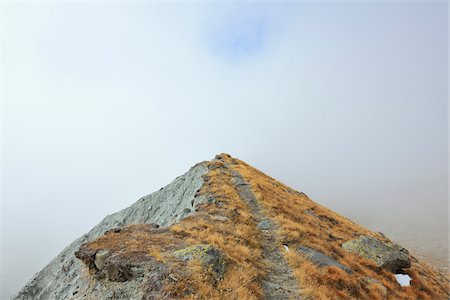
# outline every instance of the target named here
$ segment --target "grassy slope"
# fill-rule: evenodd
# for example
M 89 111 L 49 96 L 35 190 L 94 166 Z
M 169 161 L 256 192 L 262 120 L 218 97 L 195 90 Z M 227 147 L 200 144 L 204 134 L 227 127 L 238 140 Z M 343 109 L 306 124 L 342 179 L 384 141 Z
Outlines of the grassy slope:
M 255 218 L 247 204 L 239 196 L 232 180 L 232 171 L 237 171 L 251 186 L 252 190 L 265 212 L 278 226 L 277 243 L 297 278 L 304 298 L 327 299 L 448 299 L 448 279 L 443 275 L 429 266 L 414 259 L 408 273 L 413 279 L 411 287 L 400 287 L 391 273 L 376 267 L 371 261 L 360 258 L 343 250 L 341 244 L 362 234 L 373 236 L 382 240 L 388 240 L 313 202 L 306 195 L 295 191 L 241 161 L 222 153 L 217 160 L 208 163 L 210 170 L 198 195 L 209 197 L 212 201 L 198 206 L 197 213 L 166 229 L 148 230 L 140 225 L 136 225 L 120 233 L 108 234 L 90 243 L 88 247 L 92 249 L 113 249 L 133 253 L 147 253 L 157 260 L 166 264 L 177 281 L 165 280 L 164 285 L 165 292 L 172 297 L 183 299 L 259 299 L 264 295 L 260 283 L 264 277 L 267 269 L 262 260 L 262 242 L 261 233 L 256 224 Z M 214 280 L 210 273 L 195 263 L 184 263 L 176 260 L 169 254 L 174 250 L 200 243 L 215 245 L 224 255 L 227 266 L 224 278 L 218 282 Z M 299 245 L 305 245 L 316 249 L 334 258 L 354 271 L 352 276 L 335 267 L 319 269 L 293 250 Z M 386 288 L 377 283 L 367 284 L 367 276 L 383 284 Z M 217 215 L 228 217 L 229 221 L 215 219 Z M 283 245 L 288 245 L 290 251 L 285 251 Z M 188 288 L 192 293 L 186 294 Z
M 280 225 L 279 234 L 279 244 L 289 245 L 290 250 L 300 245 L 305 245 L 320 251 L 334 258 L 354 271 L 352 275 L 333 267 L 319 269 L 294 251 L 284 252 L 303 289 L 303 294 L 312 296 L 316 299 L 382 299 L 386 297 L 390 299 L 448 299 L 448 278 L 428 265 L 412 258 L 412 267 L 406 271 L 413 279 L 410 287 L 399 287 L 392 273 L 376 267 L 374 263 L 366 259 L 361 258 L 342 249 L 341 244 L 360 235 L 372 236 L 385 241 L 389 240 L 354 223 L 348 219 L 326 208 L 315 203 L 305 195 L 297 192 L 239 160 L 239 164 L 229 165 L 239 172 L 250 183 L 257 198 L 263 205 L 268 215 Z M 367 276 L 381 282 L 387 289 L 387 295 L 378 284 L 367 284 Z M 308 214 L 304 211 L 314 212 Z

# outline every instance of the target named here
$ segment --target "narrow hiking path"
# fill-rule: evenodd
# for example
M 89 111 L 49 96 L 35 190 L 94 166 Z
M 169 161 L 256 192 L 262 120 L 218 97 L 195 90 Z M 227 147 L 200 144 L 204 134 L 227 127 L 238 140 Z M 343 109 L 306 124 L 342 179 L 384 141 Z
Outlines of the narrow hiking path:
M 262 252 L 264 263 L 267 267 L 267 275 L 265 279 L 262 283 L 262 287 L 265 295 L 265 299 L 287 300 L 300 299 L 298 283 L 285 259 L 277 246 L 276 230 L 277 228 L 274 222 L 265 215 L 259 203 L 251 190 L 251 185 L 244 180 L 238 171 L 232 171 L 232 175 L 236 186 L 236 189 L 241 199 L 248 204 L 261 232 L 263 237 Z

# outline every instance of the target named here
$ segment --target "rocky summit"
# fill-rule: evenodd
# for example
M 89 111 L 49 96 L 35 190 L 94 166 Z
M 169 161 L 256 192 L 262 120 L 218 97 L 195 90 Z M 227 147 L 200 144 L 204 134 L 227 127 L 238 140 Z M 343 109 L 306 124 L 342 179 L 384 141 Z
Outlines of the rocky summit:
M 160 190 L 142 198 L 129 207 L 106 217 L 90 231 L 70 244 L 26 285 L 19 292 L 14 299 L 214 299 L 449 299 L 449 284 L 447 275 L 418 260 L 402 247 L 394 243 L 382 234 L 373 232 L 314 202 L 306 194 L 294 190 L 241 161 L 226 154 L 220 154 L 210 161 L 201 162 Z

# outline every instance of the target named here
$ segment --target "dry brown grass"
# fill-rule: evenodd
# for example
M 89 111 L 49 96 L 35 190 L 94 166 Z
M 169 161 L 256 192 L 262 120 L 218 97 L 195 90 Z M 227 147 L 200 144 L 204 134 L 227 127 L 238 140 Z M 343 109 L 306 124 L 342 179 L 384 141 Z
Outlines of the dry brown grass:
M 411 286 L 402 288 L 391 273 L 379 268 L 371 261 L 361 258 L 342 249 L 341 244 L 360 235 L 372 236 L 385 241 L 389 240 L 356 224 L 350 220 L 326 208 L 315 203 L 302 193 L 297 192 L 241 161 L 224 155 L 223 159 L 228 163 L 229 167 L 239 172 L 252 187 L 253 192 L 264 208 L 266 213 L 280 225 L 278 243 L 288 245 L 292 250 L 301 245 L 308 246 L 326 254 L 352 269 L 354 273 L 350 275 L 340 269 L 329 267 L 320 269 L 294 251 L 284 253 L 297 278 L 304 294 L 316 299 L 449 299 L 448 278 L 425 263 L 421 263 L 413 259 L 411 268 L 406 271 L 413 279 Z M 367 284 L 366 277 L 376 279 L 385 286 L 386 291 L 378 284 Z
M 197 213 L 166 229 L 152 229 L 148 225 L 142 224 L 128 226 L 119 232 L 111 232 L 89 243 L 88 248 L 95 250 L 108 249 L 115 251 L 125 251 L 130 254 L 136 252 L 145 253 L 166 264 L 177 281 L 165 281 L 165 292 L 173 298 L 182 299 L 260 299 L 263 293 L 259 281 L 265 274 L 261 256 L 260 233 L 251 214 L 248 206 L 239 197 L 231 180 L 230 172 L 225 170 L 220 162 L 209 162 L 210 171 L 207 175 L 202 189 L 197 193 L 198 197 L 207 196 L 215 201 L 197 206 Z M 175 260 L 169 253 L 193 244 L 211 244 L 221 251 L 225 258 L 226 264 L 226 271 L 223 278 L 217 282 L 209 270 L 205 270 L 196 260 L 186 264 Z M 213 217 L 218 215 L 228 217 L 228 221 L 220 221 Z
M 89 243 L 87 248 L 92 249 L 107 249 L 115 251 L 125 250 L 131 252 L 136 252 L 136 251 L 149 253 L 156 253 L 160 254 L 171 250 L 179 248 L 186 244 L 183 240 L 173 234 L 167 229 L 155 229 L 146 224 L 134 224 L 128 226 L 117 232 L 110 232 Z
M 168 272 L 173 274 L 178 280 L 165 282 L 164 291 L 173 298 L 183 299 L 260 299 L 263 295 L 260 281 L 265 275 L 265 268 L 263 264 L 261 243 L 263 239 L 248 205 L 241 200 L 232 181 L 231 171 L 237 171 L 251 185 L 253 193 L 264 209 L 264 213 L 278 224 L 278 246 L 283 249 L 282 245 L 288 245 L 291 251 L 283 253 L 298 281 L 303 295 L 316 299 L 448 299 L 448 278 L 426 264 L 413 260 L 411 268 L 407 272 L 413 279 L 411 287 L 404 288 L 400 287 L 391 273 L 377 267 L 372 261 L 361 258 L 342 249 L 341 244 L 360 235 L 372 236 L 385 241 L 389 240 L 356 224 L 350 220 L 315 203 L 302 193 L 293 190 L 241 161 L 224 154 L 220 156 L 221 161 L 208 162 L 209 170 L 198 196 L 212 199 L 208 202 L 197 206 L 197 213 L 166 229 L 152 229 L 145 225 L 133 225 L 119 232 L 112 232 L 90 243 L 91 249 L 110 249 L 132 253 L 143 252 L 168 266 Z M 186 263 L 174 260 L 170 253 L 175 250 L 199 243 L 213 245 L 224 255 L 226 263 L 226 271 L 223 278 L 219 281 L 197 261 Z M 319 268 L 294 250 L 300 245 L 308 246 L 324 253 L 355 271 L 350 275 L 336 267 Z M 228 221 L 219 220 L 213 217 L 218 215 L 228 217 Z M 367 277 L 377 280 L 380 284 L 367 282 Z
M 213 245 L 222 251 L 227 257 L 227 271 L 222 281 L 211 291 L 210 285 L 198 285 L 196 292 L 197 299 L 245 299 L 259 299 L 263 293 L 258 280 L 264 276 L 264 268 L 261 257 L 260 231 L 256 228 L 254 219 L 247 204 L 240 199 L 231 180 L 230 172 L 224 169 L 222 163 L 213 161 L 210 165 L 210 171 L 205 178 L 205 182 L 199 194 L 205 196 L 212 196 L 215 203 L 203 204 L 198 208 L 199 214 L 187 218 L 181 222 L 173 225 L 170 230 L 185 237 L 189 243 L 205 243 Z M 227 217 L 231 221 L 223 222 L 208 217 L 212 215 L 219 215 Z M 202 216 L 205 212 L 204 219 L 199 220 L 197 216 Z

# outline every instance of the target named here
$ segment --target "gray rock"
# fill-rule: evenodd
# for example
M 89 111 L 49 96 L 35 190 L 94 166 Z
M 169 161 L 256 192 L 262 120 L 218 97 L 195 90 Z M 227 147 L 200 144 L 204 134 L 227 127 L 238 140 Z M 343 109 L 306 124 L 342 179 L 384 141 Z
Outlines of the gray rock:
M 184 208 L 181 212 L 178 218 L 176 219 L 180 220 L 184 219 L 186 217 L 193 212 L 192 211 L 190 208 Z
M 110 255 L 110 251 L 108 250 L 103 250 L 101 251 L 100 251 L 95 254 L 95 258 L 94 263 L 96 267 L 100 270 L 102 270 L 104 266 L 105 261 Z
M 145 271 L 145 269 L 141 266 L 134 266 L 130 268 L 130 270 L 132 277 L 136 277 L 143 276 Z
M 82 267 L 79 260 L 75 258 L 74 254 L 82 244 L 97 238 L 109 230 L 117 227 L 140 223 L 155 223 L 161 226 L 169 226 L 178 220 L 174 215 L 181 215 L 184 209 L 194 210 L 196 204 L 205 202 L 204 197 L 195 197 L 196 191 L 200 189 L 203 183 L 203 176 L 209 171 L 205 163 L 201 163 L 194 166 L 185 174 L 176 178 L 173 182 L 157 192 L 143 197 L 129 207 L 106 217 L 90 231 L 73 242 L 28 282 L 13 299 L 42 300 L 77 299 L 83 299 L 86 290 L 89 286 L 89 278 L 81 274 Z M 131 290 L 123 299 L 142 299 L 142 296 L 133 295 Z M 110 283 L 112 291 L 114 285 Z M 108 199 L 104 199 L 106 204 Z
M 308 257 L 308 259 L 318 266 L 320 267 L 335 266 L 339 267 L 341 269 L 350 274 L 352 273 L 352 270 L 346 266 L 340 263 L 334 259 L 326 255 L 321 252 L 311 248 L 304 246 L 299 246 L 297 250 L 301 253 Z
M 257 226 L 258 226 L 259 229 L 264 230 L 270 230 L 271 228 L 270 222 L 268 220 L 264 220 L 260 222 L 259 222 Z
M 217 220 L 221 222 L 225 222 L 230 221 L 230 219 L 224 216 L 218 215 L 213 215 L 211 218 L 215 220 Z
M 277 290 L 281 288 L 278 284 L 263 280 L 261 282 L 263 287 L 266 289 L 270 289 Z
M 409 268 L 411 265 L 407 249 L 395 244 L 385 243 L 375 238 L 367 236 L 362 236 L 357 239 L 351 240 L 343 244 L 342 247 L 349 252 L 355 253 L 362 257 L 375 261 L 377 265 L 394 273 L 396 273 L 404 268 Z
M 310 216 L 312 216 L 316 218 L 320 217 L 313 211 L 314 210 L 308 209 L 304 211 L 304 213 Z
M 128 277 L 126 284 L 116 278 L 110 278 L 114 280 L 103 279 L 93 281 L 91 287 L 86 289 L 80 289 L 76 294 L 64 299 L 78 299 L 95 300 L 99 299 L 112 300 L 114 299 L 141 300 L 168 299 L 162 290 L 164 278 L 167 277 L 168 271 L 165 265 L 151 260 L 144 263 L 140 262 L 140 266 L 131 266 L 128 271 Z M 56 300 L 60 298 L 48 298 Z
M 225 263 L 220 251 L 211 245 L 207 244 L 201 244 L 192 246 L 173 252 L 172 255 L 177 258 L 184 261 L 189 261 L 193 259 L 198 259 L 206 268 L 211 266 L 217 277 L 218 278 L 222 278 L 224 274 L 225 270 Z

